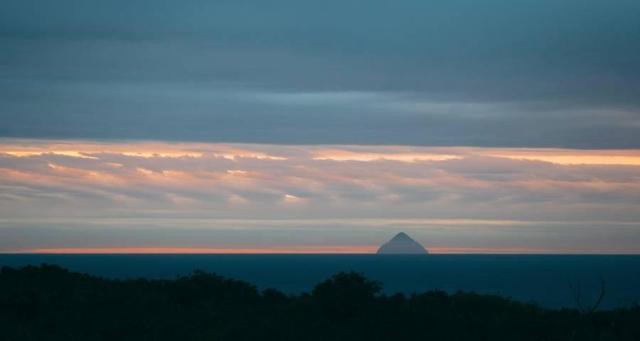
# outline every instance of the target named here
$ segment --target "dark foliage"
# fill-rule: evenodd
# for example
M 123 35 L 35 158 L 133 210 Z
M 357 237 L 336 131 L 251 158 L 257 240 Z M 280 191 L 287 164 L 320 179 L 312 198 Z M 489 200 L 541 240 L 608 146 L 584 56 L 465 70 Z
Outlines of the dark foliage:
M 400 294 L 389 296 L 381 294 L 381 286 L 357 273 L 340 273 L 317 285 L 310 294 L 289 296 L 272 289 L 261 291 L 251 284 L 201 272 L 173 280 L 111 280 L 70 272 L 57 266 L 44 265 L 14 269 L 5 267 L 0 270 L 0 340 L 564 340 L 640 340 L 640 307 L 586 313 L 575 310 L 549 310 L 495 296 L 459 292 L 455 294 L 434 291 L 408 296 Z

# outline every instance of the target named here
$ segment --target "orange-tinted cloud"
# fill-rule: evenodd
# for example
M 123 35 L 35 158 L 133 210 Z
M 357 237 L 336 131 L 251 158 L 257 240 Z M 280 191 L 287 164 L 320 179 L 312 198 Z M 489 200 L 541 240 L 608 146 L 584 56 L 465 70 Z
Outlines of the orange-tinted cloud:
M 92 226 L 106 218 L 149 218 L 153 221 L 142 225 L 176 231 L 195 227 L 193 218 L 216 220 L 220 224 L 225 219 L 231 219 L 222 228 L 232 231 L 287 230 L 272 224 L 236 224 L 241 219 L 267 220 L 314 221 L 321 226 L 354 231 L 355 226 L 367 226 L 379 229 L 422 226 L 452 231 L 452 220 L 472 232 L 474 228 L 493 233 L 503 227 L 518 226 L 525 236 L 536 235 L 536 221 L 558 221 L 558 233 L 566 232 L 565 222 L 585 222 L 590 226 L 640 221 L 640 150 L 596 150 L 375 146 L 289 146 L 229 144 L 140 142 L 129 143 L 78 141 L 2 140 L 0 146 L 0 237 L 20 243 L 32 251 L 36 245 L 22 241 L 28 236 L 15 229 L 9 237 L 7 230 L 23 222 L 40 220 L 43 229 L 54 220 L 64 218 L 79 226 Z M 577 250 L 621 249 L 614 244 L 640 239 L 640 232 L 631 227 L 617 228 L 606 237 L 608 247 L 593 246 L 603 232 L 587 231 L 588 243 L 573 229 Z M 545 245 L 508 244 L 518 237 L 513 233 L 501 244 L 504 250 L 546 250 Z M 123 230 L 140 225 L 139 221 L 100 226 Z M 291 244 L 317 244 L 317 239 L 302 237 Z M 247 243 L 242 249 L 263 249 L 265 245 Z M 360 244 L 352 235 L 341 244 Z M 433 246 L 457 245 L 444 239 Z M 459 245 L 469 252 L 481 246 Z M 552 250 L 569 250 L 563 243 Z M 9 250 L 11 245 L 0 244 L 0 250 Z M 301 228 L 306 229 L 313 224 L 301 223 Z M 56 249 L 65 249 L 67 245 L 56 245 Z

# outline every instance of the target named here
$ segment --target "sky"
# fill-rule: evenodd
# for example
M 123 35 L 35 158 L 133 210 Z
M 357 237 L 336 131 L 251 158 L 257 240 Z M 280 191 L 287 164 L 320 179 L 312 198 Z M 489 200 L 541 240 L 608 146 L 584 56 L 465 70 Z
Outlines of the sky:
M 640 93 L 640 2 L 633 0 L 523 0 L 519 1 L 425 0 L 232 1 L 178 0 L 0 0 L 0 252 L 310 252 L 314 253 L 371 252 L 396 233 L 404 230 L 435 253 L 640 253 Z

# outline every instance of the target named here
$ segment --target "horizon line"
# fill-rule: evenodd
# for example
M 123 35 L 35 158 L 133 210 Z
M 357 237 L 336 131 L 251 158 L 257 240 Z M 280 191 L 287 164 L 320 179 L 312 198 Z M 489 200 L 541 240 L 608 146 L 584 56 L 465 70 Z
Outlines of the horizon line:
M 375 255 L 380 246 L 342 246 L 320 247 L 304 246 L 306 247 L 256 248 L 219 248 L 187 247 L 113 247 L 91 248 L 43 248 L 0 251 L 0 254 L 47 255 L 97 255 L 101 254 L 108 255 L 181 255 L 199 254 L 206 255 L 224 254 L 231 255 L 275 255 L 279 254 L 286 255 L 315 255 Z M 547 249 L 525 248 L 472 248 L 450 247 L 425 247 L 430 254 L 434 255 L 461 254 L 512 255 L 640 255 L 640 250 L 609 250 L 587 249 Z

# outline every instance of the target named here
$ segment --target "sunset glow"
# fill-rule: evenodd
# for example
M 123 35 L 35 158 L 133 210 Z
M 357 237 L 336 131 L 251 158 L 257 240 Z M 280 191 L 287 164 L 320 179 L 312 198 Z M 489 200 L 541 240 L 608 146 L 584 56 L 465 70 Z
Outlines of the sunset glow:
M 359 241 L 353 236 L 328 240 L 320 231 L 396 229 L 404 226 L 423 238 L 435 253 L 639 253 L 634 232 L 639 218 L 636 203 L 640 201 L 640 150 L 515 149 L 511 148 L 370 146 L 294 146 L 239 144 L 142 142 L 133 143 L 23 140 L 5 140 L 0 144 L 1 228 L 7 240 L 20 241 L 0 244 L 0 249 L 14 252 L 179 253 L 370 253 L 383 236 L 369 240 L 370 246 L 338 246 Z M 143 235 L 141 227 L 162 236 L 160 229 L 193 231 L 186 237 L 169 237 L 159 246 L 154 246 L 154 238 L 146 237 L 133 247 L 123 236 Z M 77 233 L 94 235 L 102 233 L 91 226 L 105 226 L 105 236 L 97 237 L 95 246 L 79 245 L 70 234 Z M 230 248 L 217 241 L 216 234 L 238 233 L 233 231 L 253 231 L 254 237 L 244 234 L 233 239 L 239 247 Z M 259 232 L 267 229 L 283 235 L 265 244 Z M 58 230 L 45 245 L 30 237 L 47 232 Z M 568 246 L 567 241 L 577 239 L 585 228 L 594 231 L 578 245 Z M 539 230 L 554 231 L 554 240 L 540 239 Z M 596 236 L 606 229 L 610 243 L 605 245 Z M 299 231 L 297 238 L 287 239 L 285 235 L 292 229 Z M 206 235 L 211 244 L 193 244 Z M 75 233 L 64 226 L 78 226 Z M 437 231 L 448 231 L 444 237 Z
M 328 246 L 324 247 L 312 246 L 300 246 L 296 247 L 249 248 L 200 248 L 178 247 L 133 247 L 93 248 L 65 248 L 24 250 L 19 253 L 59 254 L 361 254 L 374 253 L 377 247 L 375 246 Z
M 244 4 L 153 4 L 142 1 L 139 5 L 41 4 L 13 1 L 0 28 L 3 51 L 0 68 L 0 253 L 30 250 L 146 250 L 152 252 L 223 252 L 228 249 L 254 252 L 365 252 L 340 245 L 378 245 L 392 234 L 405 229 L 427 247 L 442 253 L 640 253 L 640 112 L 634 35 L 629 30 L 637 25 L 631 3 L 611 6 L 581 3 L 585 11 L 568 10 L 567 4 L 526 5 L 489 4 L 487 13 L 460 4 L 417 2 L 394 4 L 391 19 L 388 5 L 372 2 L 363 16 L 358 6 L 339 4 L 339 15 L 296 2 L 273 5 L 279 12 L 248 11 Z M 443 20 L 441 12 L 470 21 Z

